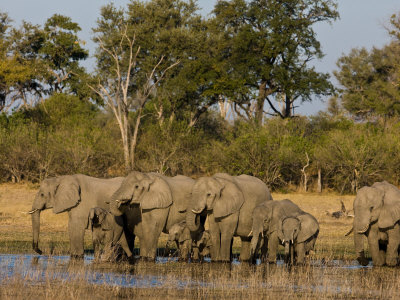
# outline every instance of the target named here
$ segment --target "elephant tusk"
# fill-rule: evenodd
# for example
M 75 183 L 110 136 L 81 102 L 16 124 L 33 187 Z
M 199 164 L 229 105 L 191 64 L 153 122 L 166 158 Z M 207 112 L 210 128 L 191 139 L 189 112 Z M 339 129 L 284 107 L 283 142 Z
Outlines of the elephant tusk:
M 285 242 L 284 238 L 282 241 L 282 244 L 286 243 Z
M 192 209 L 191 211 L 196 214 L 200 214 L 203 210 L 195 211 L 197 210 Z
M 362 230 L 356 231 L 360 234 L 363 234 L 364 233 L 368 230 L 369 226 L 369 224 L 367 224 Z
M 26 213 L 28 214 L 32 214 L 39 210 L 40 209 L 34 209 L 28 212 Z
M 348 236 L 353 232 L 354 228 L 353 226 L 345 235 L 346 236 Z
M 248 235 L 248 237 L 252 236 L 253 235 L 253 231 L 252 229 Z

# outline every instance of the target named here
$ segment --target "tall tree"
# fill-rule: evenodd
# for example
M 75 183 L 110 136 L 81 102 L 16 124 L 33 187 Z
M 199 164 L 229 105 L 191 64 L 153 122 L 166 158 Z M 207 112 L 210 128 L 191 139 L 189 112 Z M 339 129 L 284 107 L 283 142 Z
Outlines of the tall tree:
M 125 168 L 128 172 L 135 167 L 135 152 L 141 120 L 143 116 L 143 110 L 146 104 L 155 93 L 157 88 L 168 70 L 179 64 L 179 60 L 172 63 L 165 64 L 165 56 L 140 45 L 137 36 L 141 32 L 127 20 L 123 10 L 117 9 L 112 5 L 108 5 L 102 8 L 101 17 L 98 22 L 98 27 L 94 29 L 95 35 L 94 39 L 98 44 L 97 55 L 98 67 L 97 71 L 98 77 L 98 83 L 91 87 L 103 100 L 108 109 L 112 112 L 116 119 L 120 129 L 124 153 Z M 135 121 L 133 127 L 130 120 L 132 112 L 135 116 Z M 149 56 L 154 60 L 150 63 L 143 58 Z
M 295 106 L 295 101 L 311 101 L 313 96 L 329 95 L 334 89 L 328 80 L 329 75 L 318 72 L 308 64 L 311 60 L 322 57 L 320 46 L 313 28 L 314 23 L 334 20 L 338 17 L 335 0 L 219 0 L 213 9 L 215 30 L 225 33 L 220 46 L 220 59 L 225 67 L 226 81 L 230 80 L 234 86 L 234 90 L 226 91 L 233 101 L 252 118 L 261 123 L 263 118 L 265 101 L 271 107 L 272 114 L 285 118 L 292 117 Z
M 399 87 L 400 77 L 400 44 L 396 40 L 380 49 L 374 47 L 370 52 L 364 48 L 358 49 L 354 49 L 347 55 L 342 56 L 337 63 L 339 70 L 334 73 L 341 86 L 341 98 L 343 107 L 358 119 L 380 119 L 384 121 L 388 118 L 400 115 L 400 91 Z

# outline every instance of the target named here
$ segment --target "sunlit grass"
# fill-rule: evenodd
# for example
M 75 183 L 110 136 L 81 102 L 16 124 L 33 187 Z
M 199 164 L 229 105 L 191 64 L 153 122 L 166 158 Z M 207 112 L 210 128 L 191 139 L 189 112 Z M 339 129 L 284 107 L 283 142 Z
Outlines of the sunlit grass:
M 333 299 L 399 299 L 400 270 L 396 268 L 366 268 L 354 269 L 347 266 L 355 266 L 352 237 L 343 236 L 352 227 L 352 218 L 335 219 L 327 216 L 325 211 L 340 210 L 340 199 L 344 201 L 347 208 L 351 209 L 354 196 L 343 196 L 331 194 L 299 193 L 285 194 L 273 193 L 274 200 L 291 199 L 304 210 L 314 215 L 320 223 L 320 231 L 315 250 L 311 257 L 311 265 L 289 269 L 281 265 L 265 265 L 251 266 L 247 264 L 225 265 L 209 263 L 193 264 L 171 262 L 159 264 L 141 262 L 134 265 L 122 264 L 57 265 L 43 270 L 33 264 L 28 271 L 21 268 L 11 275 L 0 268 L 0 299 L 111 299 L 115 298 L 180 299 L 218 299 L 222 298 L 237 299 Z M 34 186 L 5 184 L 0 186 L 0 253 L 33 253 L 31 246 L 31 217 L 24 213 L 30 209 L 36 190 Z M 68 255 L 69 242 L 67 232 L 68 214 L 54 215 L 50 209 L 41 214 L 40 248 L 48 255 Z M 124 285 L 94 282 L 89 275 L 96 272 L 100 274 L 117 274 L 125 279 L 134 278 L 133 284 Z M 85 250 L 92 250 L 90 233 L 88 230 L 85 236 Z M 159 247 L 164 247 L 167 237 L 164 233 L 159 240 Z M 240 240 L 235 237 L 234 252 L 239 253 Z M 67 279 L 55 276 L 61 269 L 68 274 Z M 337 260 L 345 260 L 338 264 Z

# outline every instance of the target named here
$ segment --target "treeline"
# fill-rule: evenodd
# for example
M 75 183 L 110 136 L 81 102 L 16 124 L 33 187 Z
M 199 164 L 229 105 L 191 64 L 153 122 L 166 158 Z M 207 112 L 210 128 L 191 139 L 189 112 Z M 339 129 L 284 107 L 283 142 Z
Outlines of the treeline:
M 341 86 L 334 88 L 327 74 L 317 72 L 308 62 L 322 56 L 321 49 L 312 27 L 316 22 L 333 21 L 338 17 L 334 1 L 326 0 L 299 1 L 253 0 L 218 1 L 212 14 L 206 19 L 200 15 L 195 1 L 167 0 L 137 1 L 132 0 L 126 8 L 117 8 L 110 4 L 102 8 L 92 37 L 97 46 L 95 54 L 96 70 L 89 73 L 81 64 L 89 55 L 78 35 L 81 27 L 69 17 L 54 15 L 41 26 L 25 22 L 19 27 L 15 27 L 6 13 L 0 14 L 0 181 L 39 181 L 47 176 L 80 173 L 101 177 L 125 175 L 132 169 L 158 172 L 169 175 L 183 174 L 194 177 L 219 172 L 255 175 L 275 189 L 330 190 L 353 193 L 358 187 L 384 179 L 399 185 L 400 155 L 399 131 L 400 17 L 394 16 L 390 19 L 392 42 L 381 49 L 356 49 L 340 58 L 335 76 Z M 294 109 L 303 102 L 330 95 L 328 110 L 311 117 L 297 116 Z
M 355 122 L 345 117 L 324 113 L 311 117 L 297 117 L 289 119 L 271 118 L 261 127 L 244 121 L 229 122 L 221 118 L 217 112 L 211 111 L 201 117 L 196 127 L 189 128 L 187 124 L 177 121 L 160 123 L 150 116 L 143 122 L 137 148 L 137 170 L 162 172 L 167 175 L 185 174 L 193 177 L 225 171 L 233 175 L 250 174 L 258 177 L 275 189 L 287 190 L 296 189 L 314 191 L 318 190 L 318 174 L 320 171 L 323 188 L 343 192 L 352 192 L 357 188 L 381 180 L 387 180 L 399 185 L 400 173 L 400 137 L 398 120 L 387 128 L 375 123 Z M 92 104 L 83 102 L 78 97 L 59 94 L 53 96 L 33 109 L 23 110 L 8 116 L 3 114 L 0 120 L 0 174 L 2 181 L 17 180 L 39 181 L 48 175 L 81 173 L 101 177 L 117 176 L 126 174 L 119 131 L 112 116 Z

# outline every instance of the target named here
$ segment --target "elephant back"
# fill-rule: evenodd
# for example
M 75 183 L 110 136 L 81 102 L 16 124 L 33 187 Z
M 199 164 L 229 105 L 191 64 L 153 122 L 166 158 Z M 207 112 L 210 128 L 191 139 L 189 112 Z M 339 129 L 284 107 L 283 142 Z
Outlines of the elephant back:
M 246 175 L 241 175 L 234 178 L 234 182 L 235 181 L 242 192 L 245 200 L 239 214 L 239 221 L 237 229 L 237 235 L 247 237 L 250 232 L 252 228 L 252 214 L 256 206 L 266 201 L 272 200 L 272 198 L 268 188 L 264 182 L 255 177 Z

